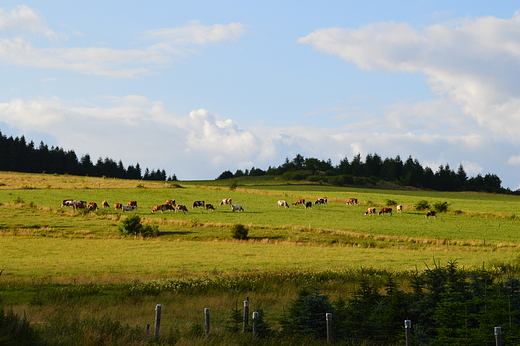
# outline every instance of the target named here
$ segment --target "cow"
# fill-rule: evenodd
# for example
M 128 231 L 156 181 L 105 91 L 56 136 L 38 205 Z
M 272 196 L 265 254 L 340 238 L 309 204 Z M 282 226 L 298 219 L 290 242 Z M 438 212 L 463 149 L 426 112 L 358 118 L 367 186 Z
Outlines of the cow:
M 282 207 L 289 208 L 289 204 L 284 200 L 278 200 L 278 207 Z
M 425 216 L 427 218 L 433 217 L 436 218 L 436 211 L 428 211 Z
M 232 205 L 232 212 L 237 211 L 244 211 L 243 207 L 241 205 L 235 204 L 236 205 Z
M 396 209 L 398 213 L 401 213 L 403 208 L 403 206 L 401 205 L 397 205 Z
M 370 208 L 368 208 L 364 215 L 368 215 L 375 214 L 376 212 L 376 208 L 372 207 Z
M 320 198 L 315 201 L 315 205 L 322 204 L 327 204 L 327 198 Z
M 169 205 L 174 206 L 176 205 L 176 201 L 174 200 L 168 199 L 170 200 L 166 200 L 165 204 Z
M 132 206 L 136 208 L 137 208 L 137 201 L 128 201 L 127 204 L 127 206 Z
M 215 210 L 214 206 L 212 204 L 208 203 L 207 203 L 204 208 L 207 210 Z
M 151 213 L 155 213 L 157 211 L 161 211 L 162 214 L 166 209 L 167 204 L 162 204 L 160 205 L 156 205 L 152 208 Z
M 230 198 L 225 198 L 227 199 L 223 199 L 220 203 L 219 205 L 221 206 L 224 205 L 232 205 L 232 199 Z
M 122 210 L 123 205 L 120 203 L 114 203 L 114 208 L 116 209 L 120 209 Z
M 87 206 L 87 202 L 85 201 L 73 201 L 73 202 L 72 206 L 74 210 L 81 209 L 85 209 Z
M 378 215 L 382 215 L 387 213 L 391 215 L 392 215 L 392 208 L 381 208 L 378 214 Z
M 313 203 L 310 201 L 308 202 L 306 202 L 305 207 L 305 209 L 308 209 L 312 207 Z
M 305 199 L 297 199 L 295 203 L 293 205 L 295 206 L 301 204 L 305 206 Z
M 351 205 L 358 204 L 358 200 L 355 198 L 349 198 L 346 203 L 346 205 Z
M 101 207 L 107 208 L 111 207 L 110 206 L 108 202 L 106 201 L 102 201 L 101 205 L 103 206 Z
M 175 210 L 175 212 L 179 211 L 183 211 L 185 213 L 189 212 L 188 211 L 187 207 L 184 205 L 176 205 Z
M 193 201 L 192 209 L 198 207 L 204 207 L 205 203 L 204 201 L 195 201 L 194 203 Z
M 70 199 L 65 199 L 67 200 L 63 200 L 61 206 L 62 207 L 69 206 L 73 206 L 74 200 Z
M 130 212 L 136 209 L 137 207 L 138 206 L 128 205 L 123 205 L 121 209 L 123 212 L 128 211 Z
M 98 209 L 98 207 L 97 203 L 93 202 L 89 202 L 87 206 L 89 210 L 90 211 L 94 211 Z

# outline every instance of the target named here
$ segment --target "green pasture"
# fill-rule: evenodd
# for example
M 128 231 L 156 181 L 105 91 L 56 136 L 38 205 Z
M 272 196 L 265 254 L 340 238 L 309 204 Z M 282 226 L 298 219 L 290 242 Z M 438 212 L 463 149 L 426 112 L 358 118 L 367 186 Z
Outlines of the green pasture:
M 79 217 L 69 208 L 61 208 L 61 200 L 69 198 L 99 203 L 105 199 L 111 204 L 117 202 L 126 204 L 130 199 L 138 201 L 139 208 L 133 212 L 144 218 L 148 222 L 160 223 L 160 230 L 179 238 L 221 238 L 222 227 L 238 223 L 248 225 L 253 231 L 250 235 L 255 239 L 266 239 L 276 241 L 335 243 L 347 241 L 345 237 L 372 237 L 378 240 L 405 242 L 411 245 L 425 243 L 431 244 L 474 245 L 517 246 L 520 242 L 520 218 L 515 214 L 519 204 L 517 196 L 465 193 L 437 193 L 417 191 L 392 191 L 328 187 L 308 185 L 299 186 L 259 185 L 244 186 L 233 192 L 225 188 L 186 184 L 181 188 L 80 189 L 34 189 L 0 190 L 0 203 L 10 205 L 22 202 L 49 210 L 53 212 L 37 216 L 48 221 L 32 220 L 30 214 L 38 211 L 24 211 L 25 216 L 5 211 L 0 217 L 7 227 L 37 228 L 39 224 L 53 233 L 117 234 L 118 220 L 126 213 L 110 208 L 97 212 L 97 217 Z M 439 214 L 436 219 L 425 219 L 425 212 L 414 210 L 413 206 L 421 200 L 426 200 L 432 205 L 437 202 L 449 202 L 449 212 Z M 391 215 L 363 215 L 367 208 L 386 206 L 388 199 L 404 206 L 404 212 Z M 186 204 L 189 213 L 174 212 L 150 213 L 154 205 L 163 203 L 168 199 L 175 199 L 178 204 Z M 321 197 L 328 197 L 328 205 L 315 205 L 309 209 L 291 204 L 299 197 L 312 201 Z M 234 203 L 243 205 L 245 212 L 232 212 L 230 206 L 218 206 L 222 198 L 232 198 Z M 191 207 L 196 200 L 202 200 L 215 206 L 215 212 Z M 352 196 L 359 200 L 359 205 L 347 206 L 344 201 Z M 291 205 L 288 209 L 277 207 L 277 201 L 281 199 L 288 201 Z

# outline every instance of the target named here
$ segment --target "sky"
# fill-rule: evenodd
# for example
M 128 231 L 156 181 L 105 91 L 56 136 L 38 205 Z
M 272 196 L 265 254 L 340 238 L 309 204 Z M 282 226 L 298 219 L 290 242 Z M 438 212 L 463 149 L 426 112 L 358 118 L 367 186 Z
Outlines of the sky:
M 79 158 L 88 153 L 93 161 L 107 157 L 124 164 L 159 169 L 182 180 L 213 180 L 226 170 L 277 167 L 298 154 L 338 164 L 344 158 L 377 154 L 383 158 L 412 157 L 435 172 L 443 164 L 456 171 L 461 164 L 469 176 L 496 174 L 502 181 L 502 186 L 516 191 L 520 186 L 520 3 L 513 1 L 363 1 L 203 0 L 97 1 L 2 1 L 0 5 L 0 131 L 7 136 L 25 136 L 26 140 L 75 151 Z

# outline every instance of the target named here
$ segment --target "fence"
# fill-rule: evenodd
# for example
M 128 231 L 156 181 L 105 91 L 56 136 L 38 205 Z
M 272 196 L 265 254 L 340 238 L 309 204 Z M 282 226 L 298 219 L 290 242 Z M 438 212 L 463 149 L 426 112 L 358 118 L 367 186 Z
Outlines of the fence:
M 161 304 L 157 304 L 155 311 L 155 321 L 154 336 L 157 341 L 160 339 L 160 334 L 161 314 L 162 308 Z M 333 343 L 333 336 L 332 313 L 326 313 L 324 317 L 324 322 L 326 325 L 327 336 L 326 338 L 328 343 Z M 404 320 L 405 338 L 405 346 L 411 346 L 411 341 L 412 321 L 408 320 Z M 243 333 L 247 332 L 249 325 L 249 300 L 245 300 L 244 303 L 243 326 Z M 205 333 L 206 337 L 210 337 L 210 309 L 205 307 L 204 311 Z M 258 335 L 258 324 L 259 312 L 252 312 L 252 336 L 255 337 Z M 502 346 L 502 327 L 494 327 L 495 345 L 498 346 Z

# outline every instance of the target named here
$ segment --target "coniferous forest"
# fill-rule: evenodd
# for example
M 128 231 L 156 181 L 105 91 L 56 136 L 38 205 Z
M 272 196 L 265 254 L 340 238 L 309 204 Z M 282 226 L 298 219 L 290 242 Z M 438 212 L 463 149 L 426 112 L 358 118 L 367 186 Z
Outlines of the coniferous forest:
M 366 155 L 364 161 L 359 153 L 350 160 L 346 157 L 341 160 L 338 165 L 333 165 L 331 160 L 322 160 L 315 158 L 305 158 L 299 154 L 292 160 L 286 159 L 282 165 L 264 170 L 254 167 L 249 170 L 225 171 L 216 179 L 226 179 L 243 177 L 278 176 L 283 179 L 296 181 L 303 180 L 341 186 L 376 186 L 381 180 L 403 186 L 440 191 L 469 191 L 516 194 L 520 192 L 502 188 L 501 180 L 497 175 L 489 173 L 483 176 L 479 174 L 469 178 L 461 164 L 455 172 L 448 164 L 440 166 L 435 172 L 429 167 L 423 167 L 418 160 L 409 156 L 404 162 L 398 154 L 395 158 L 381 158 L 377 153 Z M 66 174 L 82 176 L 109 177 L 127 179 L 136 179 L 166 181 L 177 181 L 175 174 L 169 177 L 164 169 L 150 170 L 146 167 L 143 173 L 139 163 L 125 167 L 120 159 L 118 162 L 110 158 L 100 158 L 94 163 L 88 153 L 79 158 L 73 150 L 65 150 L 56 146 L 49 147 L 41 141 L 38 147 L 33 141 L 27 142 L 24 136 L 14 138 L 5 136 L 0 131 L 0 170 L 33 173 Z
M 12 137 L 7 137 L 0 132 L 0 171 L 10 171 L 30 173 L 68 174 L 72 175 L 101 177 L 103 176 L 115 178 L 130 179 L 157 180 L 161 181 L 170 180 L 177 180 L 176 176 L 167 177 L 166 171 L 158 169 L 150 171 L 147 167 L 143 172 L 138 162 L 135 166 L 131 165 L 125 168 L 121 160 L 117 162 L 109 158 L 99 158 L 94 164 L 89 154 L 86 154 L 79 159 L 73 150 L 66 151 L 62 148 L 53 146 L 50 148 L 41 141 L 37 148 L 31 140 L 28 144 L 24 136 L 14 138 Z
M 497 175 L 489 173 L 483 176 L 479 174 L 469 178 L 461 164 L 455 172 L 448 164 L 440 166 L 435 173 L 430 167 L 423 167 L 418 160 L 411 157 L 403 161 L 398 154 L 395 158 L 382 158 L 377 154 L 368 154 L 364 161 L 359 153 L 349 161 L 347 157 L 343 158 L 335 167 L 330 159 L 326 161 L 313 158 L 305 158 L 298 154 L 293 160 L 286 159 L 285 163 L 277 167 L 269 167 L 266 171 L 254 167 L 250 170 L 238 170 L 234 173 L 225 170 L 217 179 L 237 178 L 245 176 L 275 175 L 287 180 L 303 180 L 342 186 L 352 185 L 357 186 L 375 186 L 382 181 L 415 188 L 442 191 L 470 191 L 515 194 L 519 191 L 514 192 L 501 186 L 502 181 Z

